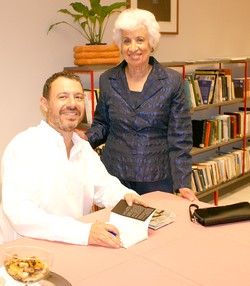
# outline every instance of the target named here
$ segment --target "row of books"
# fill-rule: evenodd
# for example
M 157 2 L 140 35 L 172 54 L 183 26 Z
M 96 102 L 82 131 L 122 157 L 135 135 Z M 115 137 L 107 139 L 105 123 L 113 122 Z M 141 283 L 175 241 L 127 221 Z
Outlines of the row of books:
M 245 78 L 232 78 L 231 71 L 230 69 L 221 69 L 223 70 L 213 69 L 205 70 L 197 69 L 194 73 L 186 74 L 185 87 L 189 102 L 191 108 L 205 104 L 210 104 L 233 100 L 236 98 L 243 98 L 245 90 Z M 247 80 L 247 92 L 246 96 L 250 98 L 250 77 Z
M 221 154 L 216 157 L 208 159 L 209 160 L 199 163 L 194 163 L 192 167 L 191 185 L 192 191 L 197 192 L 204 191 L 230 180 L 243 174 L 243 150 L 235 150 L 234 152 Z M 249 172 L 250 170 L 250 146 L 246 148 L 245 155 L 245 162 L 244 173 Z
M 212 116 L 208 119 L 196 120 L 192 120 L 193 142 L 193 147 L 197 147 L 202 148 L 206 147 L 223 142 L 229 141 L 231 139 L 242 138 L 244 134 L 244 111 L 240 110 L 236 112 L 228 112 L 224 114 L 220 114 L 218 115 Z M 250 111 L 247 111 L 246 116 L 246 134 L 249 135 L 250 133 Z M 242 110 L 242 107 L 238 108 Z
M 94 96 L 92 100 L 92 95 L 91 90 L 87 89 L 85 89 L 84 92 L 84 97 L 85 113 L 84 117 L 78 128 L 83 129 L 88 129 L 92 123 L 93 121 L 93 116 L 92 111 L 95 110 L 99 97 L 99 89 L 95 89 L 94 92 Z M 93 105 L 93 110 L 92 108 Z

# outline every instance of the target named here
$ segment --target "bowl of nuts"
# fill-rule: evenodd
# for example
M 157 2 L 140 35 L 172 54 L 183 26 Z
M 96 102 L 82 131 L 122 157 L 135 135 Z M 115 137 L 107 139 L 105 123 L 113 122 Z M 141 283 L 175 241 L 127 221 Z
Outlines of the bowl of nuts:
M 17 245 L 19 246 L 8 246 L 2 249 L 3 260 L 3 264 L 7 273 L 15 280 L 25 284 L 25 285 L 34 283 L 46 278 L 49 273 L 52 266 L 54 253 L 44 248 L 33 246 L 23 246 Z

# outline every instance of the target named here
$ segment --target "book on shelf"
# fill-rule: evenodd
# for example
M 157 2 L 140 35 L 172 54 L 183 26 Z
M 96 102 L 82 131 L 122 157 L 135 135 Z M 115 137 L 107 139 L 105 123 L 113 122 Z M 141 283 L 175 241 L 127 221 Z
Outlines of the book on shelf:
M 230 115 L 226 114 L 221 114 L 217 115 L 211 116 L 212 119 L 215 119 L 221 121 L 221 130 L 220 128 L 221 136 L 221 140 L 219 140 L 219 142 L 228 141 L 231 137 L 231 128 Z M 219 127 L 218 128 L 219 130 Z
M 246 107 L 246 135 L 250 135 L 250 107 Z M 237 109 L 241 112 L 244 112 L 245 108 L 242 106 Z
M 212 89 L 212 80 L 208 79 L 206 80 L 205 78 L 204 80 L 200 79 L 201 80 L 197 80 L 200 88 L 200 91 L 203 102 L 203 104 L 207 104 L 209 103 L 209 99 Z
M 92 100 L 92 94 L 91 90 L 85 89 L 84 92 L 84 101 L 85 107 L 86 123 L 88 124 L 92 124 L 93 120 L 92 107 L 93 104 L 94 106 L 94 111 L 97 103 L 97 100 L 96 91 L 94 91 L 94 97 Z
M 239 78 L 233 78 L 232 80 L 234 84 L 235 98 L 244 98 L 245 90 L 245 78 L 241 78 L 243 77 Z M 246 84 L 246 98 L 250 98 L 250 79 L 248 76 Z
M 184 87 L 184 91 L 185 90 L 188 101 L 189 107 L 192 108 L 196 106 L 196 105 L 193 92 L 192 86 L 193 85 L 189 83 L 188 79 L 185 79 Z
M 237 136 L 235 137 L 243 137 L 244 133 L 244 111 L 237 111 L 233 112 L 224 112 L 224 114 L 229 115 L 235 115 L 236 117 L 237 132 Z
M 205 120 L 206 123 L 205 128 L 205 132 L 204 143 L 204 147 L 208 147 L 209 146 L 211 141 L 210 142 L 211 132 L 211 125 L 212 125 L 211 121 L 207 120 Z
M 192 175 L 194 179 L 195 184 L 195 188 L 196 192 L 200 192 L 203 191 L 202 183 L 200 177 L 199 170 L 198 172 L 198 167 L 194 165 L 192 167 Z
M 203 102 L 203 99 L 201 93 L 200 87 L 197 79 L 194 79 L 195 88 L 196 92 L 196 97 L 197 95 L 199 105 L 205 104 Z
M 198 80 L 211 80 L 212 82 L 212 86 L 208 101 L 209 104 L 214 103 L 218 101 L 218 83 L 219 71 L 217 70 L 198 69 L 197 69 L 196 68 L 194 78 Z
M 234 139 L 237 137 L 237 116 L 235 114 L 231 114 L 230 116 L 231 132 L 231 138 Z
M 225 79 L 224 83 L 225 95 L 223 99 L 223 101 L 229 101 L 235 99 L 234 90 L 234 85 L 232 79 L 232 73 L 231 69 L 223 69 L 219 70 L 219 77 L 223 78 Z
M 238 176 L 242 175 L 243 171 L 242 167 L 243 165 L 243 150 L 234 150 L 236 151 L 229 152 L 217 151 L 217 155 L 209 158 L 205 161 L 192 164 L 192 182 L 193 180 L 192 190 L 199 192 L 206 190 L 219 184 L 224 183 Z M 250 171 L 250 146 L 247 146 L 245 152 L 245 172 Z
M 192 125 L 193 143 L 193 147 L 197 147 L 201 148 L 205 147 L 204 140 L 204 136 L 206 125 L 206 121 L 204 120 L 194 120 L 196 119 L 192 120 Z
M 193 94 L 195 102 L 195 106 L 198 106 L 202 104 L 201 100 L 201 96 L 200 96 L 199 92 L 196 87 L 198 85 L 195 83 L 195 79 L 193 74 L 189 73 L 190 74 L 186 74 L 186 78 L 189 82 L 191 85 L 193 92 Z
M 198 172 L 198 177 L 200 181 L 202 188 L 203 191 L 207 189 L 211 186 L 212 186 L 212 182 L 210 181 L 210 177 L 207 171 L 207 167 L 206 164 L 198 163 L 194 163 L 193 166 Z M 197 181 L 197 176 L 196 179 Z

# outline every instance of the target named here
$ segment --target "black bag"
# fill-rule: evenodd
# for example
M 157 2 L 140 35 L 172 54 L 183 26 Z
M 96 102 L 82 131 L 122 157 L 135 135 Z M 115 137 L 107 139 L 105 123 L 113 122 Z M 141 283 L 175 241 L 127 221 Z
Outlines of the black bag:
M 189 207 L 190 218 L 192 222 L 197 222 L 204 226 L 208 226 L 229 223 L 250 220 L 250 203 L 248 202 L 242 202 L 238 203 L 224 206 L 211 207 L 207 208 L 199 208 L 199 206 L 195 204 L 191 204 Z M 194 210 L 192 209 L 195 208 Z

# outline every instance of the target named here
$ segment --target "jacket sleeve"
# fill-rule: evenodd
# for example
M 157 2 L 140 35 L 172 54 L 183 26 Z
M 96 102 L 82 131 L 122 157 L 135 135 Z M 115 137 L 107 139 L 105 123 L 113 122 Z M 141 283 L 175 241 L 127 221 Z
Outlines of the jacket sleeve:
M 191 174 L 192 158 L 190 153 L 192 146 L 192 127 L 191 122 L 190 109 L 188 103 L 187 96 L 184 89 L 184 83 L 182 78 L 180 74 L 171 75 L 177 78 L 172 82 L 176 82 L 176 88 L 175 92 L 172 96 L 171 100 L 170 111 L 168 134 L 169 157 L 170 159 L 171 172 L 173 180 L 173 190 L 175 191 L 183 187 L 191 188 Z
M 110 122 L 108 114 L 108 107 L 105 101 L 105 95 L 108 91 L 106 90 L 107 84 L 104 83 L 109 79 L 106 79 L 104 75 L 101 75 L 99 84 L 100 90 L 100 95 L 96 108 L 94 116 L 94 120 L 89 130 L 87 130 L 86 134 L 88 138 L 89 142 L 93 149 L 94 148 L 95 148 L 104 143 L 105 143 L 109 133 L 110 123 Z

